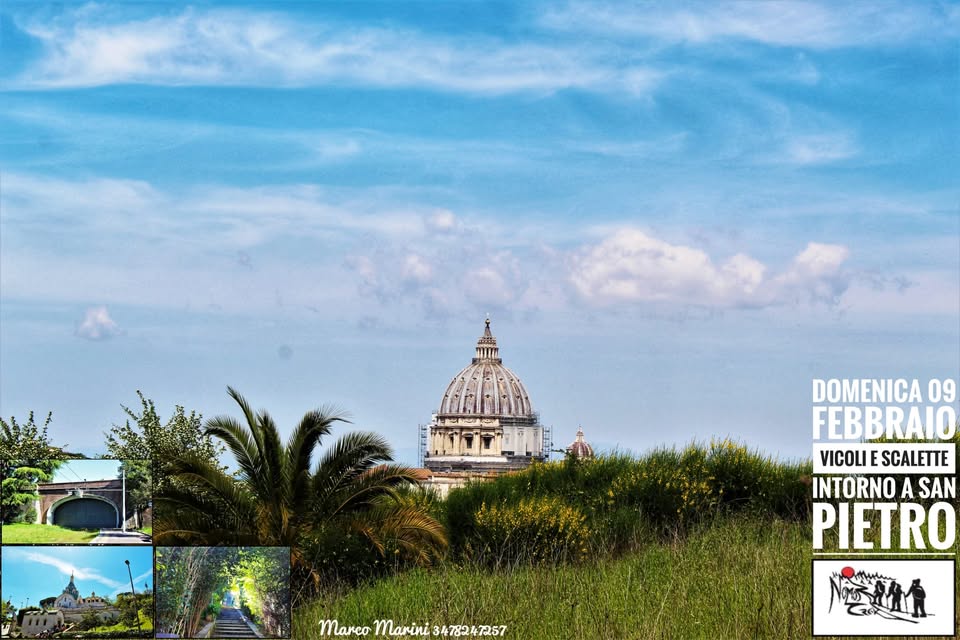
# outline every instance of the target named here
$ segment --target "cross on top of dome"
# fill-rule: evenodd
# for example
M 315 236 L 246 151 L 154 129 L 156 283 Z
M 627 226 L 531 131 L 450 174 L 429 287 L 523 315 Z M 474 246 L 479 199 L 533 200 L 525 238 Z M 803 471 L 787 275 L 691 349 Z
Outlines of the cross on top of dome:
M 475 356 L 473 360 L 474 364 L 481 362 L 493 362 L 498 364 L 502 363 L 499 353 L 497 342 L 490 329 L 490 320 L 488 316 L 485 321 L 485 326 L 483 335 L 478 339 Z

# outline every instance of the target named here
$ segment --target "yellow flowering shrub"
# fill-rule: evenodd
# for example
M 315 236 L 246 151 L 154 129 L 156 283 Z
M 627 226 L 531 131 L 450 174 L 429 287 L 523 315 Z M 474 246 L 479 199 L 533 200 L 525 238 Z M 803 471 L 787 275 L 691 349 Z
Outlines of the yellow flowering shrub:
M 784 517 L 800 515 L 804 506 L 805 489 L 798 479 L 798 467 L 779 463 L 728 439 L 711 441 L 709 446 L 691 444 L 682 450 L 664 449 L 653 452 L 638 462 L 634 468 L 614 479 L 612 489 L 619 502 L 637 507 L 643 516 L 656 523 L 683 525 L 689 521 L 725 509 L 749 509 L 757 512 Z
M 614 479 L 611 489 L 621 502 L 638 507 L 642 516 L 655 523 L 683 523 L 703 514 L 717 504 L 708 472 L 705 453 L 702 449 L 691 446 L 680 452 L 665 450 L 654 452 L 644 464 L 640 464 L 626 473 Z
M 474 521 L 476 537 L 488 552 L 488 559 L 496 563 L 517 561 L 552 562 L 563 560 L 577 560 L 586 555 L 591 532 L 586 522 L 586 516 L 577 509 L 566 504 L 559 497 L 536 496 L 522 499 L 512 505 L 505 502 L 491 504 L 483 503 L 474 515 Z

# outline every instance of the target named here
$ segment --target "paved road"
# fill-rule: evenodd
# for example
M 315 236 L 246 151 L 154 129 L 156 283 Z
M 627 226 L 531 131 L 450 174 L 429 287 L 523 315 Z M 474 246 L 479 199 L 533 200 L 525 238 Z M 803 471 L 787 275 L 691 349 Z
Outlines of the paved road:
M 124 532 L 119 529 L 101 529 L 98 536 L 91 540 L 90 544 L 151 544 L 151 537 L 139 532 L 131 531 Z

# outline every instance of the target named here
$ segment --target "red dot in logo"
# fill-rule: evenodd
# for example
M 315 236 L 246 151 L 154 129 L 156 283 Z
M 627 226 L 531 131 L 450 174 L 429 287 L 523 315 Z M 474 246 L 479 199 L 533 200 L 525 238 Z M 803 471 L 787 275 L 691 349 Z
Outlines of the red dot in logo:
M 844 578 L 851 579 L 855 573 L 854 569 L 848 566 L 841 569 L 841 574 Z

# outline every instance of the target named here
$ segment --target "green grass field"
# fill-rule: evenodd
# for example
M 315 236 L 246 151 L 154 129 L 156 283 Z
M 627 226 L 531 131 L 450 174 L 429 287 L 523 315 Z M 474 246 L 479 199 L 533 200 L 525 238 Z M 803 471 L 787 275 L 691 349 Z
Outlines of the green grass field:
M 294 638 L 320 638 L 317 621 L 336 618 L 342 625 L 367 625 L 379 619 L 391 619 L 400 624 L 430 624 L 507 625 L 506 638 L 543 639 L 648 638 L 652 639 L 701 638 L 801 638 L 810 636 L 809 583 L 810 542 L 807 525 L 734 520 L 695 533 L 682 542 L 658 542 L 616 560 L 601 559 L 574 565 L 527 567 L 493 571 L 449 565 L 432 570 L 417 570 L 327 601 L 318 601 L 294 612 Z
M 127 634 L 137 630 L 136 624 L 130 626 L 117 623 L 113 625 L 102 625 L 89 630 L 90 634 L 102 633 Z M 139 631 L 145 633 L 149 633 L 153 631 L 153 621 L 141 611 L 138 614 L 140 625 Z
M 0 538 L 3 544 L 58 544 L 85 543 L 89 542 L 99 534 L 99 529 L 82 529 L 78 530 L 65 528 L 54 525 L 44 525 L 19 523 L 4 525 L 0 531 Z
M 811 541 L 809 524 L 739 518 L 719 521 L 691 534 L 683 541 L 654 542 L 618 559 L 589 559 L 579 565 L 527 566 L 492 571 L 450 564 L 436 568 L 416 570 L 294 610 L 293 637 L 308 640 L 321 637 L 318 621 L 335 619 L 342 625 L 373 625 L 377 619 L 390 619 L 401 625 L 506 625 L 505 638 L 531 640 L 621 638 L 659 640 L 690 639 L 791 639 L 811 637 L 810 584 Z

